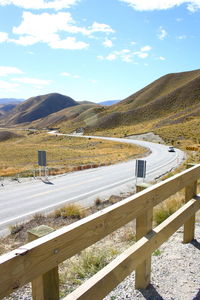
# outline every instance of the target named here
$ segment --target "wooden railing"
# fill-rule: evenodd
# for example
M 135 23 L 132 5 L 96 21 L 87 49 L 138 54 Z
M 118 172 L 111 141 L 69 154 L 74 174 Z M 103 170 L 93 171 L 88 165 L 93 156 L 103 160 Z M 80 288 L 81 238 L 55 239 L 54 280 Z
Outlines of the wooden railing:
M 20 287 L 41 277 L 43 277 L 62 262 L 103 238 L 117 229 L 136 218 L 137 237 L 138 241 L 78 288 L 73 292 L 63 299 L 68 300 L 82 299 L 93 300 L 101 299 L 105 296 L 127 276 L 134 270 L 136 270 L 136 288 L 140 287 L 145 288 L 150 282 L 151 258 L 151 253 L 155 250 L 173 234 L 178 228 L 184 224 L 184 242 L 190 242 L 194 237 L 195 214 L 200 208 L 200 196 L 197 195 L 197 181 L 200 177 L 200 165 L 196 165 L 162 182 L 152 186 L 105 209 L 29 243 L 11 252 L 0 257 L 0 299 L 10 294 Z M 177 192 L 185 187 L 185 204 L 177 211 L 158 226 L 152 230 L 152 215 L 153 207 Z M 54 300 L 58 299 L 58 295 L 52 292 L 34 297 L 37 299 Z M 41 290 L 48 289 L 48 279 L 39 282 L 43 285 Z

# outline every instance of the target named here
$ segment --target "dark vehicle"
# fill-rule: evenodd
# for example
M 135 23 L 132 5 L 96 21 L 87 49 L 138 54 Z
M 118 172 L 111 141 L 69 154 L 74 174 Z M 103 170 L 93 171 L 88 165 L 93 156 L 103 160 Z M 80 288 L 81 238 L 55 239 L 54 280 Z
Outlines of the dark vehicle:
M 173 146 L 171 146 L 168 148 L 168 152 L 175 152 L 175 150 Z

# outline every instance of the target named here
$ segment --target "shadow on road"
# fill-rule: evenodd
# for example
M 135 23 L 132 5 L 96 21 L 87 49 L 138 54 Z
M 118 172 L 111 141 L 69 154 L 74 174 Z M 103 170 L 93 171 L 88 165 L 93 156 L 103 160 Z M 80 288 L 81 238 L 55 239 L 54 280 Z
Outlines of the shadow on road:
M 53 185 L 55 184 L 51 182 L 47 179 L 42 179 L 41 177 L 42 182 L 46 184 Z

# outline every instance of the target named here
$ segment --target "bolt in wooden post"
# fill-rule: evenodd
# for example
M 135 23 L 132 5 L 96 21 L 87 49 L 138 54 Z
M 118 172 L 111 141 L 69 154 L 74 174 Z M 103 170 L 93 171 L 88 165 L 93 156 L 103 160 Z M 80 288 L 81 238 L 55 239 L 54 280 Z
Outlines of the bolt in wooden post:
M 144 289 L 150 284 L 151 268 L 151 255 L 150 255 L 136 268 L 135 275 L 135 288 L 138 289 Z M 153 214 L 153 208 L 151 208 L 147 211 L 146 211 L 141 215 L 136 218 L 136 239 L 137 241 L 145 235 L 152 230 Z M 145 183 L 141 183 L 143 184 L 138 184 L 136 187 L 136 192 L 139 192 L 150 186 L 152 185 Z
M 58 267 L 56 267 L 51 270 L 34 279 L 32 282 L 32 299 L 35 300 L 58 300 L 59 298 L 59 282 Z M 46 235 L 54 231 L 54 229 L 45 225 L 41 225 L 28 231 L 28 238 L 29 242 Z
M 195 226 L 195 214 L 191 217 L 190 217 L 184 225 L 183 243 L 187 243 L 191 242 L 194 238 Z M 186 186 L 185 191 L 185 203 L 192 199 L 197 193 L 197 181 L 195 181 L 190 184 L 191 185 Z M 187 169 L 192 167 L 196 164 L 187 164 Z

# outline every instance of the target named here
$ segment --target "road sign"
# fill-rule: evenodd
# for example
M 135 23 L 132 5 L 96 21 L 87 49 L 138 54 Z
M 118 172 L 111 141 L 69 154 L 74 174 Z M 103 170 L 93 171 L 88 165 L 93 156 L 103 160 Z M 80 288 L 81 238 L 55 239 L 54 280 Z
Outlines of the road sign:
M 186 150 L 194 151 L 198 151 L 198 147 L 194 146 L 188 146 L 187 145 Z
M 135 174 L 138 179 L 138 177 L 141 178 L 145 178 L 146 174 L 146 160 L 136 160 L 136 165 Z
M 46 166 L 46 151 L 39 150 L 38 153 L 38 165 L 41 166 Z

